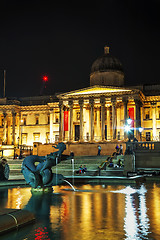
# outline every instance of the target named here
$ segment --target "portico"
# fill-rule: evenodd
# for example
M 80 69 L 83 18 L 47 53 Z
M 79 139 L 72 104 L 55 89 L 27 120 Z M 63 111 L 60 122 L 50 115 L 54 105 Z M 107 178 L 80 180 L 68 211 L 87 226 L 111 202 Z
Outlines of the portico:
M 140 126 L 139 118 L 141 115 L 140 103 L 142 99 L 141 94 L 139 90 L 132 89 L 119 87 L 101 86 L 95 85 L 87 88 L 58 95 L 60 112 L 59 135 L 62 141 L 79 142 L 101 142 L 117 140 L 126 140 L 126 133 L 124 128 L 126 121 L 129 116 L 128 112 L 129 108 L 133 109 L 133 123 L 136 128 Z M 66 124 L 64 118 L 64 112 L 67 108 L 68 114 L 68 127 L 66 131 L 64 131 L 63 125 Z M 137 132 L 137 137 L 139 137 Z

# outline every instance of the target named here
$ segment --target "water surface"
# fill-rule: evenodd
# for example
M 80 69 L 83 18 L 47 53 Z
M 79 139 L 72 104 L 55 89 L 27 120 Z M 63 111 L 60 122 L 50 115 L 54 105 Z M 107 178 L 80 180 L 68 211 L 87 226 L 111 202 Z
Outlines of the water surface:
M 75 191 L 68 185 L 58 186 L 54 187 L 54 192 L 49 194 L 31 193 L 30 188 L 0 188 L 0 208 L 24 208 L 36 214 L 36 224 L 32 224 L 13 232 L 0 236 L 0 240 L 34 240 L 46 239 L 51 240 L 59 239 L 68 240 L 90 240 L 94 239 L 98 240 L 102 240 L 106 239 L 111 240 L 119 240 L 123 239 L 128 240 L 137 240 L 139 239 L 160 240 L 160 184 L 155 183 L 138 186 L 112 185 L 84 185 L 74 186 L 77 191 Z

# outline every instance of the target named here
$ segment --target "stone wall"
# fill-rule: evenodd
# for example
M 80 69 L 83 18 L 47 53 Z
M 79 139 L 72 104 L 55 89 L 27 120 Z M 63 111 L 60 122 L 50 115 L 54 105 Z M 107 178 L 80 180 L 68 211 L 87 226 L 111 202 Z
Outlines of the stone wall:
M 68 154 L 69 155 L 72 150 L 76 156 L 90 156 L 97 155 L 98 149 L 98 145 L 100 145 L 102 149 L 101 151 L 101 155 L 111 155 L 115 150 L 117 143 L 115 142 L 110 142 L 108 143 L 100 143 L 102 144 L 94 143 L 82 143 L 66 144 L 66 149 L 64 152 L 64 154 Z M 45 155 L 50 153 L 51 152 L 58 151 L 53 147 L 53 144 L 46 144 L 34 143 L 33 148 L 33 155 L 45 156 Z M 122 143 L 123 147 L 123 153 L 125 150 L 125 143 Z M 121 144 L 119 143 L 117 144 L 119 145 Z

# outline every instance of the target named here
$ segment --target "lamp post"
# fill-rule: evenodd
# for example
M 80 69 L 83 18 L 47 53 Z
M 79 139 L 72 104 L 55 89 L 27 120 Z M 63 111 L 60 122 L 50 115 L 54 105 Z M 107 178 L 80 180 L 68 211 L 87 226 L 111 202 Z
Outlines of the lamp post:
M 125 125 L 125 130 L 127 133 L 128 139 L 130 142 L 130 137 L 131 127 L 132 119 L 129 117 L 126 122 L 127 122 L 127 125 Z
M 143 128 L 141 127 L 139 127 L 140 139 L 141 142 L 142 140 L 142 134 Z
M 127 120 L 127 124 L 130 126 L 132 122 L 132 119 L 129 117 Z
M 21 126 L 20 124 L 21 128 L 21 146 L 22 144 L 22 130 L 23 122 L 24 122 L 22 118 L 21 120 Z
M 19 143 L 20 139 L 18 135 L 17 141 L 18 139 L 18 150 L 19 148 Z
M 23 158 L 22 157 L 22 130 L 23 122 L 24 122 L 22 118 L 21 120 L 20 123 L 21 121 L 20 128 L 21 126 L 20 130 L 21 132 L 20 137 L 21 135 L 20 141 L 21 145 L 20 143 L 20 154 L 19 159 Z

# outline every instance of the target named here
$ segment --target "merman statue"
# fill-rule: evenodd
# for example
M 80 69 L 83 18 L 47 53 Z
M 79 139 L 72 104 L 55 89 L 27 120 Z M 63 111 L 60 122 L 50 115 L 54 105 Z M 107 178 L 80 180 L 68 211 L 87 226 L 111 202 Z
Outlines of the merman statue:
M 51 188 L 51 187 L 62 183 L 65 177 L 61 174 L 56 174 L 52 172 L 52 166 L 56 166 L 61 160 L 69 159 L 69 155 L 62 155 L 63 152 L 66 148 L 66 146 L 62 141 L 55 146 L 53 146 L 53 147 L 59 150 L 51 153 L 46 156 L 41 156 L 35 155 L 27 156 L 24 160 L 22 164 L 22 167 L 21 172 L 22 172 L 27 183 L 34 189 L 40 189 Z M 35 165 L 36 162 L 39 162 L 38 165 Z

